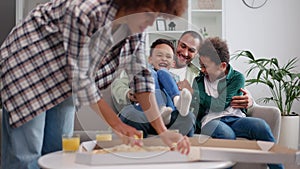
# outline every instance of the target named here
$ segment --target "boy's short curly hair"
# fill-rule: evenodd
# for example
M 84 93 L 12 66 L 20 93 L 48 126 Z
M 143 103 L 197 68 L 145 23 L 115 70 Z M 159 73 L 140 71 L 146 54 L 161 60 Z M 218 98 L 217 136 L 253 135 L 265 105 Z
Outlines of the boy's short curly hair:
M 159 12 L 163 14 L 170 14 L 164 17 L 171 18 L 175 16 L 179 16 L 183 15 L 183 14 L 187 8 L 187 0 L 113 0 L 119 7 L 123 7 L 127 9 L 132 10 L 138 9 L 144 7 L 150 7 L 157 10 L 153 12 Z
M 208 57 L 214 62 L 217 64 L 220 64 L 221 62 L 225 62 L 228 64 L 229 64 L 230 56 L 228 48 L 226 41 L 221 39 L 218 37 L 212 37 L 204 40 L 200 47 L 199 54 L 200 57 Z

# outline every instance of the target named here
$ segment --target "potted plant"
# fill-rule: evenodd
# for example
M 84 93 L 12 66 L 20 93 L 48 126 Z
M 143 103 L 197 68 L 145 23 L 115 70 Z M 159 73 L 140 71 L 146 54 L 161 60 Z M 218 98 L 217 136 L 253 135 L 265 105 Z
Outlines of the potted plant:
M 286 64 L 281 66 L 276 58 L 255 58 L 253 54 L 249 51 L 243 50 L 244 51 L 239 51 L 235 54 L 234 58 L 238 58 L 243 57 L 247 58 L 249 63 L 250 67 L 246 72 L 246 78 L 251 77 L 246 80 L 246 85 L 257 84 L 262 84 L 268 87 L 272 96 L 260 98 L 265 104 L 271 101 L 274 102 L 281 112 L 282 117 L 289 117 L 287 118 L 282 118 L 281 132 L 280 135 L 281 135 L 279 143 L 284 142 L 283 144 L 290 147 L 292 143 L 287 143 L 281 139 L 288 138 L 292 140 L 290 136 L 287 136 L 288 132 L 296 136 L 292 148 L 298 148 L 299 130 L 299 117 L 297 113 L 291 111 L 294 101 L 300 100 L 300 73 L 296 71 L 298 59 L 296 57 L 288 60 Z M 292 116 L 295 116 L 289 119 L 294 119 L 296 127 L 286 126 L 284 125 L 290 125 L 294 122 L 284 122 Z M 296 128 L 295 133 L 291 133 L 291 128 Z M 285 131 L 286 128 L 289 131 Z M 253 73 L 255 75 L 253 78 Z

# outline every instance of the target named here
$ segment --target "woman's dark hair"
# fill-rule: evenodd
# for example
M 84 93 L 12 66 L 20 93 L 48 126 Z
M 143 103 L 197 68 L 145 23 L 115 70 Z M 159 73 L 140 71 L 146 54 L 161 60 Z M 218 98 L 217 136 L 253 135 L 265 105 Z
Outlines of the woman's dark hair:
M 174 55 L 175 53 L 175 48 L 172 42 L 168 40 L 160 38 L 161 39 L 158 39 L 152 43 L 150 50 L 150 56 L 152 56 L 153 51 L 156 46 L 158 45 L 165 44 L 171 47 L 171 48 L 173 52 Z
M 226 41 L 224 41 L 218 37 L 214 37 L 212 38 L 208 38 L 200 45 L 199 56 L 202 57 L 207 57 L 211 59 L 212 61 L 218 65 L 222 62 L 229 64 L 230 57 L 227 44 Z
M 133 10 L 138 9 L 144 7 L 152 7 L 150 8 L 157 10 L 153 12 L 158 12 L 168 14 L 170 15 L 164 16 L 168 18 L 173 16 L 179 16 L 183 15 L 183 14 L 187 8 L 187 0 L 113 0 L 118 6 L 129 10 Z

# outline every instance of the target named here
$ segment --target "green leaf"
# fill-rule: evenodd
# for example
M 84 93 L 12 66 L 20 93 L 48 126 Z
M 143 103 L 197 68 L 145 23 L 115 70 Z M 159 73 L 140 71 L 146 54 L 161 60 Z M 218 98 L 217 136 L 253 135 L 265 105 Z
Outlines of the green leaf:
M 248 59 L 248 63 L 251 67 L 245 71 L 247 79 L 246 80 L 246 85 L 248 86 L 254 84 L 262 84 L 266 86 L 270 89 L 272 96 L 268 97 L 261 98 L 260 100 L 266 103 L 271 101 L 274 102 L 283 113 L 282 115 L 289 115 L 293 104 L 295 100 L 300 100 L 300 74 L 296 67 L 298 60 L 296 57 L 287 61 L 287 63 L 281 67 L 277 58 L 260 58 L 256 59 L 252 53 L 248 50 L 244 50 L 235 55 L 235 58 L 243 57 Z M 253 76 L 249 75 L 255 75 Z

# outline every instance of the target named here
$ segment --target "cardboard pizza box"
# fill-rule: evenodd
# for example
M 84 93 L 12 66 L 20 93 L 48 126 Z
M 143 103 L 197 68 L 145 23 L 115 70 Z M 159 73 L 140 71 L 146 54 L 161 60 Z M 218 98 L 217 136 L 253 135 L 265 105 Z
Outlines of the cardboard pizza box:
M 100 165 L 133 164 L 139 164 L 162 163 L 173 163 L 186 162 L 190 161 L 188 156 L 180 154 L 179 152 L 173 151 L 165 151 L 167 150 L 159 151 L 148 151 L 145 145 L 145 152 L 109 152 L 109 150 L 105 153 L 101 154 L 93 152 L 95 149 L 95 147 L 99 147 L 103 148 L 103 151 L 106 151 L 106 148 L 117 146 L 122 144 L 122 142 L 118 140 L 119 141 L 99 142 L 101 143 L 95 141 L 83 142 L 80 147 L 79 151 L 76 155 L 76 159 L 75 162 L 77 163 L 91 165 Z
M 115 153 L 97 154 L 91 153 L 97 144 L 96 141 L 84 142 L 76 156 L 76 161 L 77 163 L 93 165 L 126 164 L 131 164 L 161 163 L 180 162 L 203 161 L 228 161 L 254 163 L 282 163 L 288 166 L 292 166 L 292 169 L 300 167 L 300 152 L 296 150 L 287 148 L 271 142 L 243 140 L 233 140 L 215 139 L 199 136 L 190 138 L 191 144 L 191 153 L 187 156 L 183 155 L 176 151 L 150 152 L 129 152 Z M 163 142 L 157 136 L 152 138 L 144 139 L 144 146 L 164 146 Z M 102 142 L 98 142 L 98 147 L 107 148 L 122 144 L 121 140 L 112 140 L 114 141 Z

